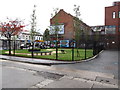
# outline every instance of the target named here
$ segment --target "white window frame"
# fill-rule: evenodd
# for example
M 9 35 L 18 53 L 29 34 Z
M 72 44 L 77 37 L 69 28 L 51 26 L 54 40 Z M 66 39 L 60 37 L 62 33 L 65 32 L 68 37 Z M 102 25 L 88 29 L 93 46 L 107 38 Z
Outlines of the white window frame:
M 120 10 L 118 13 L 118 17 L 120 18 Z
M 113 19 L 116 18 L 116 12 L 114 12 L 116 11 L 112 12 L 112 17 Z

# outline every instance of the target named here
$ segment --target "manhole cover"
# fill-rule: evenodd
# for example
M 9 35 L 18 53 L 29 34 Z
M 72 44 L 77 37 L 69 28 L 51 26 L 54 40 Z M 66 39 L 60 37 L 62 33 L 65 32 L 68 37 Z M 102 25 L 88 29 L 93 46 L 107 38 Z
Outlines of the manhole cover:
M 49 79 L 58 80 L 62 77 L 64 76 L 64 75 L 53 73 L 49 72 L 45 72 L 41 71 L 39 72 L 37 72 L 36 75 L 39 75 L 45 78 Z

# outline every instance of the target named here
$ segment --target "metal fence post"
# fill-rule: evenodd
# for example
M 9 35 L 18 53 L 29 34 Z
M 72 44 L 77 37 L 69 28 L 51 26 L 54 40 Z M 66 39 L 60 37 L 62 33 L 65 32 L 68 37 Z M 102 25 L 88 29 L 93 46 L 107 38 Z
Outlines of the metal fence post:
M 72 48 L 72 61 L 74 61 L 74 45 Z
M 85 41 L 85 60 L 86 58 L 86 39 Z

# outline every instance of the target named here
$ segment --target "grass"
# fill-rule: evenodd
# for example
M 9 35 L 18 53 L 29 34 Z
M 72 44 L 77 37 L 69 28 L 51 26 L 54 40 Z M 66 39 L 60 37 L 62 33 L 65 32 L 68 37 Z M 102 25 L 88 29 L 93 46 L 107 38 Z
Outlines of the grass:
M 65 53 L 66 54 L 60 53 L 58 53 L 58 60 L 60 60 L 71 61 L 72 59 L 72 49 L 65 49 L 64 47 Z M 83 49 L 78 49 L 79 53 L 79 55 L 81 56 L 77 57 L 77 49 L 74 49 L 74 60 L 78 60 L 76 61 L 80 60 L 85 59 L 85 50 Z M 31 56 L 25 55 L 28 54 L 30 54 L 32 53 L 27 51 L 29 50 L 23 49 L 22 51 L 21 49 L 19 50 L 14 51 L 17 53 L 21 53 L 21 54 L 17 54 L 15 55 L 17 56 L 30 57 L 32 56 L 30 55 Z M 51 55 L 46 55 L 40 56 L 42 55 L 33 56 L 36 58 L 49 59 L 56 59 L 56 54 L 55 53 Z M 89 58 L 93 56 L 93 50 L 91 49 L 87 49 L 86 52 L 86 58 Z M 2 54 L 7 54 L 5 52 L 9 50 L 2 50 Z M 47 51 L 47 49 L 41 49 L 41 51 Z M 52 49 L 49 51 L 56 51 L 56 49 Z M 59 51 L 64 48 L 59 48 L 58 51 Z M 23 53 L 25 53 L 26 53 L 26 54 L 22 54 Z

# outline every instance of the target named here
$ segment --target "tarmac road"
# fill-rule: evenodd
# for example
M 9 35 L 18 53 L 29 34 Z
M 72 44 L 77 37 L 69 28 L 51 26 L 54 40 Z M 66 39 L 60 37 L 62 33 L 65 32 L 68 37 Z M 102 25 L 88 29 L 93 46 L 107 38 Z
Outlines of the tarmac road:
M 65 68 L 74 69 L 83 70 L 92 71 L 105 73 L 109 73 L 115 75 L 116 80 L 118 77 L 118 51 L 113 51 L 105 50 L 100 54 L 98 55 L 100 56 L 90 61 L 86 62 L 79 63 L 73 64 L 67 64 L 57 65 L 53 65 L 53 67 L 59 67 L 62 68 L 60 67 Z

